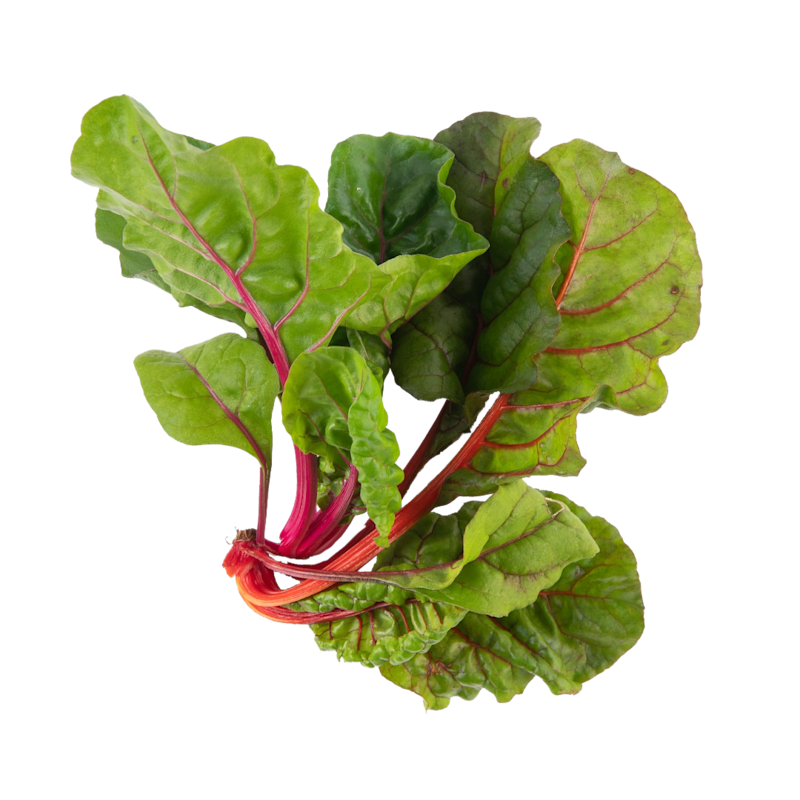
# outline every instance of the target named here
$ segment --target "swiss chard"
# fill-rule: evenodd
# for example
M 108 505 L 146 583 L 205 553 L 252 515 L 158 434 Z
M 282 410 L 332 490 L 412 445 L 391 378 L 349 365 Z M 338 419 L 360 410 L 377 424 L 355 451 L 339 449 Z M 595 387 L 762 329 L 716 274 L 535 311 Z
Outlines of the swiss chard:
M 186 444 L 226 444 L 246 451 L 259 462 L 260 485 L 255 528 L 240 531 L 224 562 L 249 607 L 269 619 L 311 626 L 320 648 L 379 670 L 389 680 L 420 695 L 428 708 L 444 708 L 452 697 L 473 698 L 483 687 L 506 702 L 538 675 L 554 693 L 573 693 L 631 648 L 643 631 L 643 607 L 635 559 L 613 526 L 561 496 L 529 488 L 521 477 L 539 474 L 577 475 L 584 463 L 576 440 L 577 416 L 599 406 L 641 415 L 657 410 L 667 395 L 658 361 L 695 335 L 699 316 L 700 264 L 693 231 L 674 193 L 606 151 L 579 139 L 532 157 L 539 121 L 476 113 L 430 139 L 396 135 L 351 137 L 334 149 L 325 211 L 313 180 L 302 168 L 278 165 L 266 142 L 245 137 L 217 146 L 165 130 L 142 105 L 125 96 L 106 99 L 87 114 L 72 159 L 73 175 L 98 188 L 97 237 L 118 251 L 123 275 L 148 281 L 177 300 L 241 328 L 177 352 L 149 351 L 135 359 L 145 396 L 167 433 Z M 381 394 L 389 370 L 402 388 L 420 401 L 444 400 L 440 414 L 403 471 Z M 272 443 L 271 415 L 276 398 L 295 448 L 297 491 L 293 511 L 274 541 L 266 538 Z M 402 501 L 422 466 L 463 436 L 465 440 L 433 480 L 410 500 Z M 330 550 L 364 511 L 370 520 L 337 552 L 316 565 L 302 562 Z M 432 510 L 461 496 L 482 496 L 446 516 Z M 297 579 L 289 589 L 279 588 L 276 573 Z

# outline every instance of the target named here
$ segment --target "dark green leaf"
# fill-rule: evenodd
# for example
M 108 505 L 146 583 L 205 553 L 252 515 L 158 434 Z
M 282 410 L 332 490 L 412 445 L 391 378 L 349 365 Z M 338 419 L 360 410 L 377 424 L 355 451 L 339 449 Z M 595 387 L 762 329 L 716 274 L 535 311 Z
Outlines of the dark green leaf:
M 347 318 L 348 326 L 379 334 L 384 338 L 438 295 L 467 263 L 485 250 L 489 244 L 455 214 L 454 193 L 445 183 L 452 161 L 452 154 L 444 147 L 429 140 L 389 133 L 382 137 L 359 135 L 340 143 L 334 151 L 329 176 L 329 194 L 326 210 L 344 225 L 344 241 L 353 250 L 368 256 L 381 267 L 369 295 Z
M 347 328 L 346 333 L 346 344 L 356 350 L 369 367 L 382 387 L 390 367 L 389 352 L 387 347 L 379 336 Z

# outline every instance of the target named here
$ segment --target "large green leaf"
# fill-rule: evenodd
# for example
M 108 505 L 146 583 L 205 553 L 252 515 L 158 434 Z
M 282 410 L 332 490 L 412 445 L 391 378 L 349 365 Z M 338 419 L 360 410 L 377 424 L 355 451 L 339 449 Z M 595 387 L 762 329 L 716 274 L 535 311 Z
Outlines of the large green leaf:
M 380 384 L 364 359 L 353 348 L 327 347 L 301 356 L 292 365 L 282 398 L 283 422 L 295 443 L 304 452 L 317 454 L 333 464 L 339 463 L 342 467 L 351 463 L 357 468 L 361 497 L 384 542 L 402 500 L 397 487 L 404 474 L 396 465 L 399 449 L 394 434 L 386 428 L 388 418 L 382 401 Z
M 170 288 L 161 277 L 151 259 L 144 253 L 129 249 L 123 243 L 126 222 L 125 218 L 111 211 L 99 207 L 96 211 L 96 236 L 103 242 L 119 251 L 122 276 L 132 278 L 139 278 L 167 292 L 171 293 L 182 307 L 193 307 L 215 317 L 236 323 L 242 327 L 252 337 L 252 329 L 245 322 L 245 312 L 227 304 L 219 306 L 210 306 L 190 295 Z M 212 144 L 187 136 L 187 141 L 198 149 L 205 150 L 212 148 Z M 101 205 L 105 203 L 101 191 L 98 201 Z
M 407 573 L 402 585 L 431 600 L 448 602 L 481 614 L 503 616 L 534 601 L 540 591 L 552 585 L 567 565 L 596 554 L 597 546 L 584 525 L 563 503 L 549 500 L 519 480 L 512 484 L 499 488 L 491 498 L 479 505 L 470 504 L 457 514 L 442 519 L 433 514 L 431 520 L 410 530 L 379 556 L 375 569 L 382 573 L 391 570 L 391 581 L 398 584 L 403 578 L 401 569 Z M 431 588 L 431 582 L 446 583 L 443 588 Z
M 555 256 L 563 271 L 556 287 L 563 324 L 547 349 L 536 357 L 537 379 L 528 389 L 512 394 L 504 411 L 467 467 L 451 476 L 439 501 L 444 502 L 459 494 L 480 495 L 512 475 L 549 474 L 576 475 L 584 463 L 575 438 L 577 414 L 601 406 L 639 415 L 657 410 L 666 398 L 667 386 L 657 360 L 693 337 L 699 322 L 701 267 L 694 232 L 676 195 L 649 176 L 623 164 L 617 155 L 580 140 L 556 147 L 543 156 L 561 182 L 563 209 L 573 235 Z
M 635 556 L 622 539 L 617 529 L 604 519 L 591 514 L 561 495 L 547 492 L 547 496 L 565 504 L 587 527 L 600 549 L 596 556 L 570 565 L 555 584 L 545 590 L 534 604 L 497 621 L 526 652 L 515 663 L 530 668 L 545 681 L 554 693 L 573 692 L 582 684 L 613 664 L 638 641 L 644 629 L 644 608 Z
M 601 518 L 593 516 L 561 495 L 546 493 L 548 497 L 566 505 L 587 527 L 600 549 L 596 556 L 569 565 L 555 584 L 541 592 L 536 602 L 501 619 L 471 612 L 438 644 L 399 667 L 387 665 L 381 668 L 382 674 L 393 682 L 422 696 L 427 707 L 437 709 L 446 707 L 451 697 L 473 699 L 481 688 L 487 688 L 502 702 L 520 693 L 534 676 L 540 676 L 555 694 L 574 693 L 581 689 L 582 684 L 610 666 L 636 643 L 643 630 L 643 606 L 635 558 L 614 527 Z
M 537 358 L 539 372 L 538 381 L 516 399 L 523 403 L 592 403 L 640 415 L 659 409 L 666 396 L 666 384 L 657 363 L 659 357 L 672 353 L 695 335 L 699 323 L 701 268 L 694 232 L 677 197 L 652 178 L 622 163 L 618 156 L 579 139 L 552 149 L 542 157 L 560 177 L 566 217 L 572 230 L 572 238 L 556 255 L 564 273 L 558 289 L 562 325 L 548 349 Z
M 368 256 L 380 266 L 380 275 L 374 280 L 369 296 L 346 318 L 349 326 L 381 335 L 387 342 L 389 334 L 439 294 L 468 262 L 487 249 L 488 243 L 465 222 L 459 219 L 454 210 L 454 191 L 445 184 L 453 157 L 447 148 L 430 140 L 390 133 L 382 137 L 359 135 L 340 143 L 334 151 L 329 176 L 329 195 L 325 210 L 344 224 L 344 241 L 353 250 Z
M 128 249 L 123 243 L 125 223 L 124 217 L 109 211 L 98 208 L 96 212 L 96 232 L 98 239 L 120 252 L 120 263 L 123 276 L 143 280 L 167 292 L 171 293 L 182 307 L 194 307 L 212 316 L 239 324 L 251 336 L 253 331 L 245 322 L 245 312 L 231 305 L 211 306 L 189 295 L 170 288 L 161 277 L 151 259 L 143 253 Z
M 470 640 L 467 634 L 461 631 L 460 626 L 448 632 L 441 642 L 432 646 L 427 652 L 418 654 L 407 661 L 397 665 L 385 664 L 380 667 L 381 674 L 390 681 L 421 696 L 427 709 L 440 710 L 446 708 L 453 697 L 458 697 L 468 700 L 474 699 L 482 688 L 494 693 L 499 702 L 506 702 L 522 692 L 535 675 L 517 666 L 489 648 L 485 648 Z
M 134 361 L 147 401 L 156 413 L 161 424 L 168 434 L 179 441 L 189 445 L 220 444 L 239 448 L 255 456 L 268 475 L 270 469 L 272 440 L 271 421 L 272 408 L 280 386 L 275 368 L 268 360 L 262 347 L 235 334 L 224 334 L 204 343 L 186 348 L 176 353 L 161 351 L 148 351 L 138 356 Z
M 127 96 L 109 98 L 87 113 L 72 156 L 73 175 L 102 189 L 98 200 L 101 208 L 126 218 L 123 243 L 127 249 L 146 254 L 170 288 L 214 308 L 228 305 L 250 314 L 267 336 L 279 339 L 291 362 L 298 354 L 326 343 L 341 321 L 368 294 L 376 267 L 370 260 L 343 247 L 341 224 L 318 208 L 318 189 L 306 171 L 293 166 L 276 166 L 273 153 L 264 141 L 243 137 L 203 152 L 184 137 L 163 129 L 144 108 Z

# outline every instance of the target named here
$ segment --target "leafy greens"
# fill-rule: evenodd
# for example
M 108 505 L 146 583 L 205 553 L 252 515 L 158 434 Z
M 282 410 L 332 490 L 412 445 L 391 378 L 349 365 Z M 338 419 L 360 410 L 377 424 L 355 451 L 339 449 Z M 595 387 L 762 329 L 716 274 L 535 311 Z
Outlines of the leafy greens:
M 701 268 L 693 230 L 675 194 L 613 154 L 579 139 L 532 157 L 540 123 L 486 112 L 471 115 L 430 139 L 399 135 L 350 137 L 333 150 L 326 208 L 319 208 L 319 189 L 305 169 L 278 164 L 267 143 L 247 136 L 218 146 L 166 130 L 137 101 L 122 95 L 105 100 L 87 113 L 72 155 L 73 175 L 97 188 L 96 236 L 118 251 L 123 276 L 147 281 L 187 305 L 240 328 L 176 352 L 148 351 L 134 361 L 146 399 L 169 436 L 187 444 L 222 444 L 242 449 L 258 460 L 260 480 L 256 527 L 240 531 L 223 563 L 249 607 L 271 620 L 310 625 L 320 648 L 373 668 L 435 710 L 485 689 L 505 703 L 537 676 L 556 694 L 573 693 L 635 645 L 643 630 L 643 605 L 635 558 L 613 526 L 560 495 L 534 490 L 522 478 L 535 475 L 576 475 L 585 463 L 577 444 L 577 416 L 600 406 L 639 415 L 657 411 L 667 396 L 659 361 L 695 335 L 699 319 Z M 388 372 L 416 400 L 443 402 L 439 416 L 403 470 L 381 395 Z M 297 491 L 291 515 L 274 541 L 267 538 L 267 508 L 272 465 L 272 412 L 276 399 L 295 448 Z M 431 482 L 407 502 L 403 498 L 426 463 L 463 437 L 460 447 Z M 367 512 L 368 523 L 327 560 L 308 564 L 345 537 L 355 516 Z M 433 510 L 457 498 L 487 496 L 444 516 Z M 289 589 L 279 587 L 276 573 L 297 579 Z

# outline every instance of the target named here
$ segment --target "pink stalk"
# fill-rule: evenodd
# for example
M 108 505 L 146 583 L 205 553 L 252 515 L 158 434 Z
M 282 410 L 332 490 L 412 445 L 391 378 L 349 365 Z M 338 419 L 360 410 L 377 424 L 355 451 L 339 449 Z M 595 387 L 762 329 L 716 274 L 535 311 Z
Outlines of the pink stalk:
M 295 446 L 297 485 L 294 506 L 280 537 L 280 553 L 294 558 L 310 526 L 316 510 L 317 476 L 317 458 L 312 454 L 305 454 Z
M 358 472 L 354 465 L 350 465 L 349 473 L 343 484 L 340 492 L 324 511 L 319 511 L 312 520 L 310 530 L 291 557 L 308 558 L 326 549 L 337 540 L 346 530 L 347 526 L 340 525 L 341 521 L 347 513 L 358 482 Z

